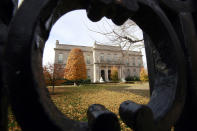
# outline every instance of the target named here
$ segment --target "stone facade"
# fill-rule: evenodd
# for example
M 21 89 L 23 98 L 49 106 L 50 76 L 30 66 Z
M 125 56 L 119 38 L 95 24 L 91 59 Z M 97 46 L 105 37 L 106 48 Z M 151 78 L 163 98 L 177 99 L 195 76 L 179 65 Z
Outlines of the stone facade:
M 98 44 L 95 43 L 93 47 L 83 46 L 74 45 L 60 44 L 58 40 L 56 42 L 56 48 L 54 48 L 55 52 L 55 63 L 62 64 L 66 66 L 67 59 L 70 51 L 73 48 L 80 48 L 83 52 L 86 64 L 87 71 L 87 75 L 91 80 L 93 82 L 99 82 L 101 78 L 102 77 L 104 81 L 109 81 L 111 80 L 110 75 L 111 71 L 111 67 L 116 66 L 118 69 L 118 73 L 119 79 L 123 80 L 128 76 L 138 76 L 139 78 L 140 70 L 143 66 L 142 56 L 142 52 L 130 51 L 121 50 L 121 48 L 117 46 L 102 45 Z

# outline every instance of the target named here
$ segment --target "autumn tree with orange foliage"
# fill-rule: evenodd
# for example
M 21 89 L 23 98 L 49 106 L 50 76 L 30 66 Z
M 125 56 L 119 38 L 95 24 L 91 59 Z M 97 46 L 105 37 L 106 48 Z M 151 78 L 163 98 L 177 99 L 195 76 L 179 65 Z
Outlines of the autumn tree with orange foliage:
M 87 79 L 86 65 L 84 60 L 84 56 L 82 50 L 78 48 L 75 48 L 71 50 L 68 57 L 66 66 L 64 76 L 64 78 L 68 80 L 73 81 L 75 85 L 78 85 L 80 80 L 84 80 Z
M 65 81 L 64 78 L 64 66 L 63 68 L 62 64 L 55 64 L 49 63 L 43 67 L 43 73 L 45 78 L 45 82 L 47 85 L 51 85 L 52 86 L 53 94 L 54 92 L 54 87 L 59 85 Z
M 112 81 L 118 81 L 119 80 L 118 77 L 118 68 L 114 66 L 111 68 L 111 77 Z
M 140 75 L 140 80 L 143 81 L 148 81 L 149 80 L 147 70 L 143 68 L 141 68 Z
M 47 66 L 45 65 L 43 68 L 43 72 L 45 80 L 45 84 L 48 86 L 49 85 L 51 85 L 50 78 L 51 80 L 51 74 L 50 74 Z

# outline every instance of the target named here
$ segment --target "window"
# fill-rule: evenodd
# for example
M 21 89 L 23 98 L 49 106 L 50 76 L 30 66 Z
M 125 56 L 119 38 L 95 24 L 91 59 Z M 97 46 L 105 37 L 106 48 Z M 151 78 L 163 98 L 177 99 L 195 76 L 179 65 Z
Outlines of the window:
M 63 54 L 58 54 L 58 63 L 63 63 Z
M 87 77 L 90 78 L 91 78 L 90 73 L 90 69 L 87 69 Z
M 107 62 L 110 62 L 111 57 L 109 53 L 107 57 Z
M 117 61 L 117 54 L 114 54 L 113 60 L 116 61 Z
M 130 69 L 127 69 L 127 76 L 130 76 Z
M 90 56 L 87 56 L 86 63 L 89 64 L 90 64 Z
M 135 66 L 135 59 L 134 56 L 132 62 L 133 60 L 133 66 Z
M 126 61 L 126 65 L 129 66 L 129 58 L 127 58 Z
M 100 57 L 100 62 L 104 62 L 104 54 L 101 54 Z
M 133 69 L 133 73 L 135 77 L 136 75 L 136 69 Z
M 141 66 L 141 60 L 142 59 L 138 58 L 138 65 Z
M 67 64 L 67 56 L 65 56 L 65 61 Z

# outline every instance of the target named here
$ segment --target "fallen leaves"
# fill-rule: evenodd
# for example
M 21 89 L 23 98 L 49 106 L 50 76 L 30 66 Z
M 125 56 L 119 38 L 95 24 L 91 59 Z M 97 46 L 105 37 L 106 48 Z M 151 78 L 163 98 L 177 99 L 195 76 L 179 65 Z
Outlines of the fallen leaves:
M 64 93 L 66 94 L 60 95 L 52 95 L 52 99 L 57 106 L 65 115 L 71 119 L 79 121 L 87 121 L 87 118 L 86 113 L 89 106 L 93 104 L 101 104 L 105 106 L 108 109 L 118 115 L 118 113 L 119 105 L 123 102 L 127 100 L 131 100 L 137 103 L 141 104 L 145 104 L 149 102 L 148 96 L 145 97 L 141 95 L 133 93 L 132 92 L 131 90 L 126 90 L 123 84 L 122 87 L 110 85 L 103 86 L 103 84 L 101 87 L 92 85 L 88 87 L 84 86 L 78 87 L 65 87 L 67 92 Z M 120 124 L 123 131 L 131 131 L 131 129 L 126 126 L 121 120 Z M 148 89 L 146 94 L 148 94 Z
M 87 117 L 86 114 L 88 107 L 92 104 L 101 104 L 103 105 L 108 109 L 116 114 L 117 114 L 119 121 L 120 119 L 120 124 L 122 131 L 133 131 L 121 121 L 119 116 L 118 113 L 119 106 L 123 101 L 130 100 L 140 104 L 144 104 L 148 103 L 149 99 L 149 91 L 145 88 L 143 87 L 142 89 L 138 90 L 136 89 L 145 85 L 141 84 L 100 84 L 98 85 L 85 85 L 77 87 L 70 86 L 60 87 L 56 87 L 55 92 L 55 94 L 51 95 L 51 97 L 56 106 L 68 117 L 71 119 L 78 121 L 87 121 Z M 9 119 L 9 131 L 21 131 L 21 130 L 14 117 L 11 113 L 11 111 L 8 112 L 10 112 Z M 51 87 L 49 90 L 52 91 Z

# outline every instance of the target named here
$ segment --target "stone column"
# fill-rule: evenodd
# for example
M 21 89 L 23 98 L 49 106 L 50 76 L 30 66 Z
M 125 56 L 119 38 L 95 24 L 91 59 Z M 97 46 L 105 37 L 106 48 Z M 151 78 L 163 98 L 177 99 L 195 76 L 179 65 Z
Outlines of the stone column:
M 101 75 L 101 69 L 98 65 L 97 70 L 97 81 L 100 81 Z
M 121 80 L 122 79 L 121 74 L 121 67 L 119 65 L 118 70 L 118 78 Z
M 93 50 L 93 82 L 96 83 L 94 82 L 99 82 L 99 78 L 100 80 L 99 75 L 99 69 L 96 59 L 97 61 L 96 52 L 97 51 Z
M 124 70 L 125 72 L 125 67 L 123 65 L 122 67 L 122 78 L 125 79 L 125 75 Z
M 108 76 L 108 67 L 106 65 L 105 70 L 105 77 L 106 81 L 109 81 Z
M 122 66 L 119 67 L 120 75 L 120 79 L 122 79 Z
M 96 77 L 97 73 L 96 69 L 96 65 L 94 63 L 93 68 L 93 80 L 94 84 L 96 81 Z
M 93 82 L 96 83 L 94 82 L 99 82 L 100 80 L 101 75 L 100 74 L 100 69 L 98 65 L 96 64 L 94 64 L 93 69 Z

